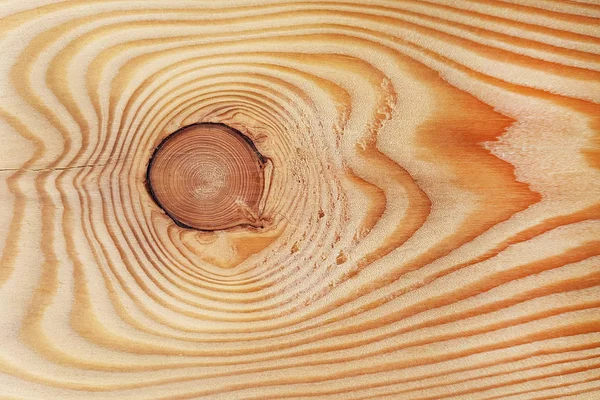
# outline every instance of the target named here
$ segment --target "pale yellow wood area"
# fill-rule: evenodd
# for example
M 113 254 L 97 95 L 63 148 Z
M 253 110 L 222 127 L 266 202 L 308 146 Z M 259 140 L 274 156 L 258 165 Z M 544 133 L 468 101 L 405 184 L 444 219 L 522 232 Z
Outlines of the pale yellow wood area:
M 3 0 L 0 11 L 0 400 L 182 399 L 466 399 L 600 399 L 600 2 L 596 0 L 351 0 L 336 1 L 213 0 Z M 147 165 L 157 145 L 171 132 L 201 121 L 225 124 L 247 135 L 268 161 L 260 210 L 264 227 L 205 232 L 179 227 L 153 201 L 146 183 Z

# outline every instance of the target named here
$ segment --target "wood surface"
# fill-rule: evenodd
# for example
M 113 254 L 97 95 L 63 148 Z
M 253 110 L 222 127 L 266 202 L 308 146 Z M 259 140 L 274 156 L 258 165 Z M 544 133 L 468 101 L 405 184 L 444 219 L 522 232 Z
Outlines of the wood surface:
M 335 1 L 211 0 L 0 0 L 0 400 L 93 399 L 600 399 L 600 2 L 593 0 L 350 0 Z M 147 163 L 163 138 L 185 126 L 203 122 L 226 124 L 248 136 L 267 159 L 261 217 L 268 221 L 263 228 L 239 228 L 207 232 L 180 227 L 152 200 L 146 184 Z

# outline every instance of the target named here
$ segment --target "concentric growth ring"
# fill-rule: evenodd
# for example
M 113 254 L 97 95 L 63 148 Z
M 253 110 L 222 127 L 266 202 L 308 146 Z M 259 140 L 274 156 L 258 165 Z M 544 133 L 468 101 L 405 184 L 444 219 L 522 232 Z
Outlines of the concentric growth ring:
M 184 227 L 210 231 L 226 229 L 241 225 L 261 227 L 259 204 L 264 190 L 264 159 L 250 139 L 238 131 L 222 124 L 201 123 L 184 127 L 166 138 L 157 148 L 150 161 L 147 175 L 150 192 L 161 208 L 179 225 Z

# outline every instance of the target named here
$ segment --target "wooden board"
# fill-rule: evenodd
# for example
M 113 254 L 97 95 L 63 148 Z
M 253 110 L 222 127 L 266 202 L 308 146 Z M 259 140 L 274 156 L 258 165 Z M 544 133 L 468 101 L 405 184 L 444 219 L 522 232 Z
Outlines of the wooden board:
M 0 399 L 599 399 L 600 391 L 600 3 L 596 0 L 350 0 L 339 1 L 203 0 L 5 0 L 0 2 L 0 389 Z M 260 204 L 261 227 L 240 227 L 210 232 L 179 227 L 153 200 L 146 185 L 147 164 L 161 140 L 184 126 L 204 122 L 224 124 L 248 136 L 266 160 L 264 194 Z

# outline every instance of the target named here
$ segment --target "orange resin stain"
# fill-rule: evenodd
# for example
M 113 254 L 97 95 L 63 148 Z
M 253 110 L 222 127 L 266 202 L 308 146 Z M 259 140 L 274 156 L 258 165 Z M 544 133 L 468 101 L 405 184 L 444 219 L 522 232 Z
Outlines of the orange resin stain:
M 436 93 L 435 118 L 422 125 L 419 131 L 418 142 L 422 149 L 420 157 L 449 169 L 452 174 L 452 183 L 476 195 L 476 204 L 467 213 L 465 221 L 457 231 L 445 239 L 446 244 L 437 246 L 437 251 L 454 248 L 476 237 L 494 225 L 506 220 L 516 213 L 541 200 L 540 194 L 532 191 L 527 183 L 518 181 L 515 175 L 515 169 L 513 165 L 497 157 L 484 147 L 484 142 L 494 142 L 509 129 L 514 120 L 509 117 L 499 113 L 473 96 L 447 84 L 438 76 L 430 71 L 422 70 L 423 75 L 432 75 L 425 77 Z M 463 212 L 464 208 L 458 201 L 456 205 L 457 212 Z M 432 181 L 438 178 L 432 176 Z

